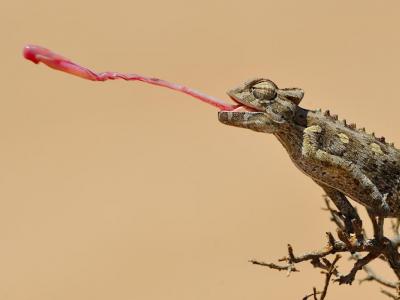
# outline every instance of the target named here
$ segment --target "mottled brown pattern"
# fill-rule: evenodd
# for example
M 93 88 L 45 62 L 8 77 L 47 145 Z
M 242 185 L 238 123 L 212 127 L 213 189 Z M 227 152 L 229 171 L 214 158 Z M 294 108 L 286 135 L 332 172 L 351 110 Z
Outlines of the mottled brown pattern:
M 246 82 L 237 88 L 228 92 L 229 96 L 236 101 L 257 111 L 239 112 L 220 111 L 219 120 L 224 124 L 251 129 L 256 131 L 274 134 L 282 144 L 297 167 L 321 186 L 349 221 L 356 215 L 346 196 L 365 206 L 371 213 L 385 217 L 400 217 L 399 185 L 400 171 L 400 152 L 391 144 L 386 143 L 384 138 L 378 138 L 373 134 L 366 133 L 364 129 L 357 129 L 355 124 L 347 124 L 346 120 L 338 120 L 337 115 L 333 115 L 328 111 L 324 112 L 304 109 L 298 106 L 303 96 L 303 91 L 299 89 L 279 89 L 274 83 L 269 80 L 257 78 Z

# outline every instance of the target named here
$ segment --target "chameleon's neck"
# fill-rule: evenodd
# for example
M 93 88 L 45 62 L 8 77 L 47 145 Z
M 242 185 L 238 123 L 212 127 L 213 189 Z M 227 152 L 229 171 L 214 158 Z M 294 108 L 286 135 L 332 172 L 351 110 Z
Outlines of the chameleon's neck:
M 296 111 L 295 116 L 292 122 L 285 124 L 282 128 L 282 130 L 278 131 L 275 135 L 281 143 L 292 158 L 294 158 L 301 154 L 302 143 L 303 139 L 303 131 L 307 126 L 307 119 L 312 112 L 312 111 L 298 107 Z
M 314 112 L 307 109 L 301 108 L 302 107 L 297 107 L 294 118 L 293 123 L 294 121 L 294 125 L 301 126 L 305 128 L 308 126 L 308 122 L 307 121 L 314 113 Z

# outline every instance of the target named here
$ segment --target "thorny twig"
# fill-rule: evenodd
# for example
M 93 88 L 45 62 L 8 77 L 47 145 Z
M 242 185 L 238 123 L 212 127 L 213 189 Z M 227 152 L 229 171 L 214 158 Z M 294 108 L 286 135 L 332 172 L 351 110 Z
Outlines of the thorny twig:
M 320 299 L 321 300 L 325 299 L 330 281 L 333 274 L 335 274 L 336 266 L 337 261 L 342 257 L 340 255 L 336 255 L 335 259 L 333 261 L 330 266 L 328 271 L 326 274 L 325 283 L 324 288 L 321 294 Z
M 332 207 L 329 198 L 325 196 L 326 209 L 330 214 L 331 220 L 337 227 L 337 238 L 334 237 L 332 233 L 327 232 L 327 242 L 326 246 L 319 250 L 308 252 L 301 255 L 295 255 L 293 248 L 290 244 L 287 247 L 288 254 L 277 261 L 282 262 L 286 264 L 279 264 L 263 262 L 256 260 L 249 261 L 254 264 L 278 270 L 286 270 L 289 276 L 291 272 L 298 272 L 297 264 L 308 261 L 316 268 L 320 268 L 325 276 L 325 282 L 324 287 L 320 292 L 314 287 L 313 292 L 303 297 L 303 300 L 311 299 L 318 300 L 322 300 L 326 298 L 329 284 L 332 280 L 341 284 L 352 284 L 358 272 L 363 269 L 367 276 L 359 280 L 360 283 L 368 281 L 374 281 L 383 286 L 394 291 L 381 290 L 382 293 L 390 298 L 400 300 L 400 255 L 398 251 L 400 244 L 400 219 L 392 220 L 391 227 L 394 237 L 390 239 L 385 236 L 383 228 L 384 219 L 369 212 L 368 213 L 372 223 L 374 237 L 369 239 L 360 221 L 352 222 L 353 228 L 353 233 L 348 233 L 346 229 L 344 216 Z M 368 264 L 377 258 L 387 262 L 395 274 L 398 281 L 394 282 L 388 280 L 377 274 Z M 349 253 L 351 259 L 356 260 L 351 270 L 345 275 L 340 274 L 337 268 L 337 263 L 341 256 L 336 253 Z M 328 260 L 328 256 L 336 254 L 332 261 Z M 356 212 L 358 220 L 361 220 Z
M 285 270 L 288 271 L 288 275 L 292 272 L 300 272 L 295 268 L 294 264 L 280 265 L 279 265 L 272 263 L 261 262 L 261 261 L 250 260 L 249 262 L 250 262 L 257 265 L 269 267 L 269 268 L 281 271 Z

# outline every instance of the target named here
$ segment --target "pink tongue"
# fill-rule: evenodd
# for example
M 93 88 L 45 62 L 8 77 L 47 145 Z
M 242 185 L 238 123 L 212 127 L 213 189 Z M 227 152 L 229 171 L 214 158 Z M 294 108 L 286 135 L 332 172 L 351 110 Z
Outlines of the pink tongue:
M 24 47 L 23 52 L 24 57 L 36 64 L 41 62 L 47 65 L 48 67 L 74 75 L 88 80 L 97 81 L 102 81 L 118 79 L 123 79 L 129 81 L 141 81 L 150 84 L 164 87 L 187 94 L 204 102 L 212 105 L 222 110 L 229 111 L 235 110 L 237 108 L 241 105 L 233 105 L 227 104 L 223 101 L 211 96 L 206 95 L 190 88 L 179 84 L 173 83 L 156 78 L 148 77 L 136 74 L 128 74 L 113 72 L 105 72 L 97 73 L 79 65 L 60 55 L 40 46 L 32 45 L 28 45 Z

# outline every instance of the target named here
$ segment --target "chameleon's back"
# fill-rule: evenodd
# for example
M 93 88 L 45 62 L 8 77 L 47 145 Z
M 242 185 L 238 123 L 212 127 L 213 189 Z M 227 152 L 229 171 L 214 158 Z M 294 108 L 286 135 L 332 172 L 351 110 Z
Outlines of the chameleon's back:
M 357 129 L 352 125 L 346 125 L 344 121 L 339 121 L 332 117 L 328 114 L 319 112 L 315 112 L 310 115 L 310 122 L 317 123 L 322 127 L 322 133 L 319 141 L 321 149 L 335 156 L 341 157 L 359 167 L 364 174 L 373 182 L 382 194 L 387 194 L 387 201 L 391 209 L 393 215 L 400 215 L 400 210 L 399 190 L 400 166 L 400 151 L 395 148 L 393 144 L 386 143 L 383 138 L 378 138 L 362 129 Z M 359 202 L 363 202 L 368 201 L 368 191 L 361 187 L 357 181 L 351 178 L 333 178 L 329 181 L 339 182 L 340 188 L 343 192 Z

